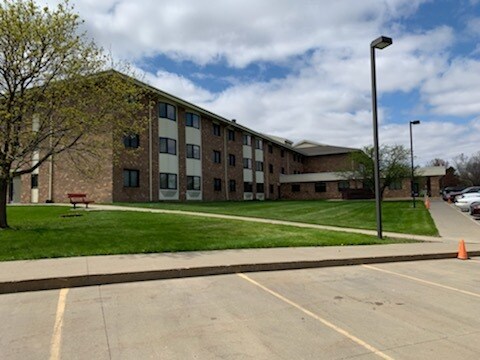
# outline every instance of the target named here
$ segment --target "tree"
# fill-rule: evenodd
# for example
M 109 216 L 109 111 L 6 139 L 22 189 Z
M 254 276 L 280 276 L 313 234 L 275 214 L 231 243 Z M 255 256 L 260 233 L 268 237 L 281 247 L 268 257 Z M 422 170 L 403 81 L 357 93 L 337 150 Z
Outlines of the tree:
M 409 151 L 400 145 L 389 146 L 383 144 L 379 150 L 380 156 L 379 167 L 381 179 L 380 184 L 381 197 L 383 197 L 384 190 L 392 184 L 402 180 L 411 176 L 411 169 L 409 163 Z M 360 151 L 351 153 L 351 159 L 354 166 L 354 171 L 350 170 L 343 172 L 343 176 L 348 179 L 362 180 L 365 188 L 373 192 L 375 191 L 374 160 L 374 150 L 373 146 L 367 146 Z
M 480 185 L 480 151 L 469 157 L 463 154 L 461 154 L 454 158 L 455 167 L 461 182 L 469 186 Z
M 59 5 L 53 10 L 41 8 L 32 0 L 4 0 L 0 5 L 0 229 L 8 227 L 6 212 L 7 188 L 14 176 L 30 173 L 57 154 L 64 153 L 87 155 L 91 157 L 102 153 L 109 145 L 101 135 L 114 132 L 125 132 L 127 128 L 141 126 L 141 119 L 134 119 L 133 115 L 138 111 L 141 96 L 132 79 L 114 71 L 107 71 L 108 59 L 96 45 L 87 39 L 85 33 L 79 33 L 79 27 L 82 22 L 67 1 Z
M 446 168 L 449 168 L 449 164 L 448 161 L 445 160 L 440 158 L 437 158 L 433 159 L 428 162 L 427 162 L 426 166 L 442 166 Z

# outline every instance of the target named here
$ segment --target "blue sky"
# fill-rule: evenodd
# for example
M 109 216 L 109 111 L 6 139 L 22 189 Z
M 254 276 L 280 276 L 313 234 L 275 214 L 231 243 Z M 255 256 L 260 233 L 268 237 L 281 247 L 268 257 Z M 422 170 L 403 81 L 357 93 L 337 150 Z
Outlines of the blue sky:
M 451 160 L 461 153 L 470 155 L 480 150 L 480 0 L 306 0 L 302 1 L 290 0 L 76 0 L 73 5 L 84 21 L 87 34 L 119 60 L 125 60 L 132 64 L 141 78 L 150 84 L 258 131 L 298 141 L 308 139 L 322 143 L 345 146 L 361 147 L 372 143 L 369 43 L 379 35 L 393 37 L 393 45 L 376 53 L 379 102 L 380 143 L 409 145 L 409 120 L 420 119 L 422 123 L 414 128 L 415 152 L 420 165 L 436 157 Z M 47 0 L 48 5 L 57 4 L 57 0 Z

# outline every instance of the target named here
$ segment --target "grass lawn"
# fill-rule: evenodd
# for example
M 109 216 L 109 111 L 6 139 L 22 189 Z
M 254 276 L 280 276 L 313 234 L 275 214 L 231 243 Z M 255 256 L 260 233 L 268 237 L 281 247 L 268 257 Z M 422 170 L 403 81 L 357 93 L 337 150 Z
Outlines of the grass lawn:
M 309 201 L 276 201 L 232 202 L 162 203 L 121 204 L 128 206 L 146 207 L 215 213 L 267 218 L 316 224 L 355 228 L 375 230 L 376 226 L 375 204 L 374 200 L 338 201 L 322 201 L 313 200 Z M 392 232 L 438 236 L 438 231 L 435 226 L 430 214 L 421 201 L 417 201 L 417 207 L 413 208 L 410 201 L 383 201 L 382 206 L 382 216 L 383 230 Z
M 186 216 L 128 212 L 72 210 L 68 207 L 38 206 L 12 206 L 7 208 L 11 230 L 0 230 L 0 260 L 11 260 L 110 254 L 152 253 L 201 250 L 272 247 L 381 244 L 397 242 L 390 239 L 380 240 L 372 236 L 298 228 L 294 227 L 251 223 L 242 221 L 211 219 Z

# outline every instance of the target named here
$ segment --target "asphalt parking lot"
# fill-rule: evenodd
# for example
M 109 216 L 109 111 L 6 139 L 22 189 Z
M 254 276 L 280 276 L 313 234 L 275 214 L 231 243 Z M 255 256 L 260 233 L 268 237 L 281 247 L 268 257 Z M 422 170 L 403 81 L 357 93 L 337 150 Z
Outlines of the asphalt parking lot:
M 468 260 L 442 260 L 243 274 L 156 281 L 0 295 L 0 359 L 288 359 L 478 359 L 480 349 L 480 258 Z

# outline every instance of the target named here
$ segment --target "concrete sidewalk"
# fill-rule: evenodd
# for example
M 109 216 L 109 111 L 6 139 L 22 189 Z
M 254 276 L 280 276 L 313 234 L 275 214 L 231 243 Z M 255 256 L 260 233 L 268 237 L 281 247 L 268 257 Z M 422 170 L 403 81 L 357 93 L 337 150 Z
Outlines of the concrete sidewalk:
M 480 256 L 480 226 L 448 204 L 440 200 L 431 202 L 431 214 L 443 238 L 391 233 L 385 233 L 386 236 L 422 240 L 427 242 L 418 243 L 383 245 L 326 247 L 252 249 L 169 253 L 107 256 L 94 256 L 53 259 L 0 262 L 0 293 L 8 293 L 128 282 L 235 273 L 240 272 L 267 271 L 362 264 L 453 258 L 457 256 L 458 239 L 463 238 L 467 243 L 467 250 L 470 256 Z M 141 211 L 160 213 L 177 213 L 185 215 L 221 218 L 350 232 L 376 235 L 375 231 L 355 229 L 349 229 L 284 221 L 201 213 L 194 213 L 166 210 L 97 205 L 91 208 L 99 210 Z
M 420 243 L 358 246 L 254 249 L 172 253 L 108 256 L 96 256 L 4 262 L 0 263 L 0 293 L 8 293 L 117 283 L 236 273 L 241 272 L 266 271 L 377 263 L 434 259 L 455 258 L 457 254 L 457 244 L 450 242 L 438 242 L 436 243 Z M 470 256 L 480 256 L 480 244 L 466 244 Z
M 480 243 L 480 220 L 476 220 L 466 212 L 462 212 L 454 205 L 446 202 L 440 199 L 432 199 L 431 204 L 430 213 L 442 239 L 446 241 L 451 240 L 457 242 L 461 239 L 474 243 Z

